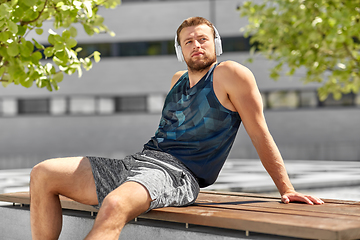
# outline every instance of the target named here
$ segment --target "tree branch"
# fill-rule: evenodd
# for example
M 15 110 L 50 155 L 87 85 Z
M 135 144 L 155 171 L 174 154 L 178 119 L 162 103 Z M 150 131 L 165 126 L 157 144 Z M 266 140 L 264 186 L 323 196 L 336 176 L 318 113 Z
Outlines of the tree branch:
M 351 58 L 352 59 L 353 59 L 358 67 L 360 67 L 360 61 L 357 59 L 355 57 L 350 50 L 347 44 L 344 42 L 343 44 L 346 51 L 349 55 Z
M 48 0 L 45 0 L 44 6 L 42 10 L 40 11 L 38 17 L 33 20 L 26 22 L 20 21 L 20 25 L 22 26 L 36 21 L 39 19 L 46 7 Z

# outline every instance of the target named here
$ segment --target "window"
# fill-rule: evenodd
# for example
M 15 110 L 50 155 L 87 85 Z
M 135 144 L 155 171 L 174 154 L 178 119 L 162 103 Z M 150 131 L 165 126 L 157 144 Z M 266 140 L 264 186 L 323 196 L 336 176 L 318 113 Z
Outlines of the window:
M 99 97 L 98 100 L 97 105 L 98 103 L 98 108 L 97 110 L 99 114 L 113 114 L 115 111 L 115 105 L 114 98 L 110 97 Z
M 93 97 L 73 97 L 71 98 L 70 99 L 70 114 L 94 114 L 95 112 L 95 98 Z
M 316 91 L 301 91 L 300 93 L 299 91 L 300 99 L 300 107 L 317 107 L 318 103 L 318 99 Z
M 296 91 L 275 91 L 277 92 L 273 92 L 269 93 L 268 98 L 267 106 L 272 109 L 281 109 L 279 108 L 286 109 L 293 109 L 298 107 L 299 105 L 299 99 L 298 95 Z
M 322 107 L 336 107 L 349 106 L 353 106 L 355 103 L 355 95 L 352 93 L 348 93 L 350 94 L 343 94 L 341 99 L 340 100 L 336 100 L 334 99 L 332 94 L 329 95 L 326 100 L 323 101 L 318 104 Z
M 49 99 L 19 99 L 18 102 L 18 113 L 21 114 L 47 114 L 50 112 L 49 109 Z
M 146 112 L 147 110 L 147 101 L 146 96 L 127 96 L 125 97 L 116 97 L 115 100 L 115 108 L 116 112 Z
M 60 98 L 59 97 L 51 99 L 50 104 L 50 111 L 52 115 L 62 115 L 67 113 L 68 107 L 68 102 L 66 98 Z
M 150 113 L 158 113 L 162 111 L 163 105 L 165 100 L 165 96 L 160 94 L 154 95 L 156 94 L 147 96 L 147 108 Z
M 249 50 L 251 46 L 250 45 L 249 38 L 246 38 L 242 36 L 238 36 L 240 37 L 226 37 L 222 38 L 222 43 L 223 51 L 226 52 L 243 51 L 247 51 Z

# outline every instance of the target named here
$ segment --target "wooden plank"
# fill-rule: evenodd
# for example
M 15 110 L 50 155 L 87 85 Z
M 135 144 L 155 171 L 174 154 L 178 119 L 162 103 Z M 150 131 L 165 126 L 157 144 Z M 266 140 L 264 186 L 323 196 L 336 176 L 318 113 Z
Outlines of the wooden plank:
M 165 221 L 184 222 L 191 224 L 202 225 L 216 227 L 249 231 L 302 238 L 319 239 L 356 239 L 360 237 L 360 221 L 344 220 L 334 221 L 334 219 L 291 215 L 278 214 L 262 212 L 252 211 L 235 210 L 229 209 L 226 212 L 221 209 L 211 208 L 206 208 L 198 206 L 190 206 L 185 208 L 172 208 L 156 209 L 142 216 L 145 218 L 161 220 Z
M 220 195 L 233 196 L 237 196 L 254 197 L 270 199 L 276 199 L 280 201 L 281 201 L 281 198 L 280 197 L 276 197 L 263 195 L 252 193 L 233 192 L 229 192 L 221 191 L 223 192 L 215 191 L 204 191 L 204 190 L 200 193 L 207 194 Z M 323 200 L 327 203 L 341 204 L 360 205 L 360 201 L 343 200 L 329 199 L 321 199 Z
M 195 204 L 199 206 L 214 207 L 224 209 L 235 209 L 244 210 L 261 211 L 277 213 L 297 215 L 310 216 L 345 219 L 360 219 L 360 205 L 344 205 L 346 204 L 339 205 L 331 203 L 327 203 L 323 205 L 313 205 L 313 206 L 305 204 L 283 204 L 276 200 L 254 197 L 231 196 L 225 195 L 218 195 L 203 193 L 202 192 L 197 199 Z
M 8 202 L 13 203 L 24 204 L 29 205 L 30 203 L 30 196 L 29 192 L 15 192 L 17 193 L 12 193 L 0 194 L 0 201 Z M 97 211 L 99 210 L 92 206 L 88 205 L 82 204 L 66 197 L 62 196 L 60 196 L 61 204 L 62 208 L 67 209 L 83 211 L 94 212 L 99 212 Z
M 194 206 L 183 207 L 155 209 L 146 214 L 142 214 L 139 218 L 144 218 L 183 223 L 241 230 L 296 237 L 305 238 L 328 239 L 360 239 L 360 207 L 358 204 L 332 203 L 327 203 L 323 205 L 312 206 L 304 204 L 284 204 L 280 203 L 280 198 L 266 197 L 254 194 L 226 193 L 216 194 L 212 192 L 201 192 Z M 0 194 L 0 201 L 3 201 L 26 204 L 30 203 L 29 192 L 17 193 Z M 97 209 L 88 205 L 81 204 L 65 197 L 61 196 L 61 203 L 63 208 L 93 212 L 97 212 Z

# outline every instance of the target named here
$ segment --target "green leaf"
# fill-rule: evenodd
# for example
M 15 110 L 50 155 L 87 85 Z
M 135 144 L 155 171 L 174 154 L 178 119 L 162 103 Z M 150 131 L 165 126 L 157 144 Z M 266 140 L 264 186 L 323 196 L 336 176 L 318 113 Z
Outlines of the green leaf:
M 93 54 L 94 58 L 94 59 L 96 63 L 100 61 L 100 54 L 101 56 L 100 52 L 96 51 L 95 50 Z
M 25 57 L 29 57 L 33 51 L 34 47 L 32 43 L 28 41 L 26 41 L 21 44 L 20 45 L 20 51 L 21 55 Z
M 42 58 L 42 54 L 39 52 L 34 52 L 31 56 L 32 58 L 32 62 L 36 63 L 39 62 Z
M 71 35 L 71 37 L 75 38 L 77 35 L 77 29 L 75 27 L 71 27 L 69 30 Z
M 11 42 L 13 43 L 10 43 L 7 49 L 7 52 L 10 57 L 14 57 L 18 55 L 19 53 L 19 44 L 15 42 Z
M 38 49 L 45 49 L 45 47 L 41 44 L 37 42 L 33 37 L 32 39 L 35 44 L 35 47 Z
M 49 57 L 53 56 L 54 52 L 54 47 L 47 47 L 44 51 L 44 55 L 47 57 Z
M 0 66 L 0 77 L 3 75 L 6 69 L 3 65 L 1 68 Z
M 60 43 L 56 43 L 54 47 L 55 51 L 63 51 L 64 49 L 64 44 Z
M 63 39 L 67 40 L 68 39 L 71 37 L 71 34 L 69 30 L 64 30 L 62 34 Z
M 37 0 L 27 0 L 22 2 L 24 3 L 24 4 L 29 7 L 33 7 L 35 4 L 36 6 Z
M 10 33 L 7 31 L 5 32 L 0 32 L 0 42 L 6 42 L 10 37 Z
M 15 34 L 17 34 L 18 30 L 18 26 L 17 24 L 10 20 L 9 19 L 8 26 L 9 31 Z
M 28 88 L 30 88 L 33 84 L 34 80 L 29 77 L 25 78 L 24 80 L 20 81 L 20 84 L 25 87 Z
M 18 28 L 18 30 L 17 35 L 22 36 L 26 33 L 27 27 L 28 26 L 23 26 L 19 25 Z
M 71 38 L 66 41 L 66 45 L 68 48 L 72 48 L 76 46 L 77 45 L 77 41 L 75 39 Z
M 42 35 L 43 33 L 43 29 L 42 28 L 39 28 L 35 29 L 35 31 L 38 35 Z
M 62 82 L 62 81 L 64 77 L 63 72 L 60 71 L 60 72 L 55 73 L 53 76 L 53 80 L 57 82 Z
M 57 44 L 56 43 L 55 36 L 51 34 L 48 36 L 48 42 L 53 45 Z
M 3 18 L 8 18 L 10 15 L 10 9 L 11 9 L 8 5 L 7 3 L 1 3 L 0 6 L 0 19 Z
M 83 26 L 86 33 L 91 36 L 94 34 L 94 31 L 92 27 L 88 24 L 84 24 Z

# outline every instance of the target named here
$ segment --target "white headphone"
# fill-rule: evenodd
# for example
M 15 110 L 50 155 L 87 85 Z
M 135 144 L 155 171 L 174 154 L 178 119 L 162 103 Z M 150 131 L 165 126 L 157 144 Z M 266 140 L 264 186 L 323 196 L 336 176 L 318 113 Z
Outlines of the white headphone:
M 215 43 L 215 51 L 217 56 L 219 56 L 223 53 L 222 49 L 222 45 L 220 35 L 214 25 L 213 28 L 215 33 L 215 37 L 214 41 Z M 183 56 L 181 47 L 179 43 L 178 44 L 177 33 L 175 36 L 175 49 L 178 61 L 183 62 L 184 62 L 184 58 Z

